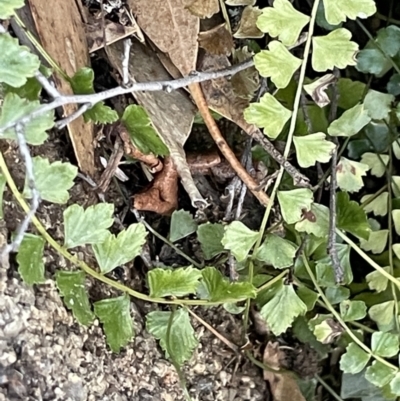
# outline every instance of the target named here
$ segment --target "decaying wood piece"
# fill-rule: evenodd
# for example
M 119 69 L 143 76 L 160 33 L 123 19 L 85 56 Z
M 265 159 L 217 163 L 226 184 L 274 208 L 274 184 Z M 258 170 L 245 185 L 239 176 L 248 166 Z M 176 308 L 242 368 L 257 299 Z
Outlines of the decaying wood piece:
M 28 0 L 35 26 L 42 46 L 67 75 L 71 77 L 81 68 L 90 65 L 85 32 L 77 4 L 73 1 L 53 0 L 50 4 L 42 0 Z M 69 123 L 68 129 L 78 163 L 82 172 L 91 176 L 95 175 L 94 150 L 93 142 L 94 136 L 92 123 L 85 123 L 82 116 Z M 73 94 L 69 83 L 55 73 L 54 78 L 57 89 L 65 95 Z M 77 110 L 77 106 L 70 104 L 63 107 L 65 116 L 69 115 Z
M 187 164 L 183 146 L 191 130 L 196 110 L 186 93 L 182 90 L 170 92 L 165 91 L 153 92 L 134 92 L 133 94 L 139 104 L 140 104 L 146 109 L 153 124 L 162 138 L 169 150 L 184 187 L 190 198 L 193 205 L 196 207 L 207 205 L 205 201 L 196 187 Z M 130 51 L 129 68 L 129 75 L 134 82 L 140 82 L 160 80 L 168 80 L 170 77 L 154 53 L 139 42 L 133 40 L 132 46 Z M 122 66 L 121 59 L 123 52 L 123 47 L 121 42 L 109 45 L 108 50 L 111 64 L 122 74 Z

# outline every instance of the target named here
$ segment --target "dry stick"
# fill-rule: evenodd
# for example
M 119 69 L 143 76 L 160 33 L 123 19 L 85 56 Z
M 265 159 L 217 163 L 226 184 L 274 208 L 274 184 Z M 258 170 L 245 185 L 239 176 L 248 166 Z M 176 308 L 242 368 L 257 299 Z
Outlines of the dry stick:
M 309 188 L 310 186 L 309 179 L 298 171 L 291 163 L 284 158 L 284 157 L 275 147 L 265 136 L 258 128 L 254 127 L 254 128 L 245 132 L 250 136 L 264 148 L 272 157 L 277 163 L 281 165 L 288 174 L 292 177 L 294 182 L 296 186 L 305 187 Z
M 19 147 L 20 153 L 24 160 L 28 187 L 30 188 L 32 199 L 29 210 L 17 231 L 17 233 L 12 242 L 4 247 L 1 253 L 1 261 L 11 252 L 17 251 L 21 243 L 30 223 L 36 212 L 40 203 L 40 197 L 36 185 L 33 169 L 33 161 L 27 144 L 25 138 L 24 126 L 18 123 L 15 127 L 15 131 Z
M 258 188 L 258 184 L 247 172 L 236 157 L 226 141 L 223 137 L 215 121 L 210 112 L 200 85 L 199 83 L 189 84 L 189 89 L 192 96 L 208 129 L 216 144 L 222 153 L 240 178 L 258 200 L 265 206 L 269 203 L 269 198 L 267 194 Z
M 339 259 L 336 244 L 336 199 L 337 179 L 336 175 L 337 163 L 337 155 L 338 147 L 337 140 L 333 139 L 336 146 L 333 152 L 331 162 L 331 171 L 330 194 L 330 204 L 329 227 L 328 248 L 328 252 L 331 259 L 334 271 L 336 284 L 342 284 L 344 280 L 344 271 Z M 331 123 L 336 117 L 337 111 L 338 93 L 336 84 L 332 84 L 332 98 L 329 119 Z M 333 72 L 338 75 L 337 69 Z
M 139 83 L 134 83 L 127 88 L 121 86 L 98 93 L 87 95 L 62 95 L 50 103 L 41 106 L 26 116 L 14 121 L 12 121 L 0 128 L 0 134 L 10 128 L 14 127 L 19 123 L 26 124 L 34 118 L 67 104 L 88 104 L 91 106 L 101 101 L 121 95 L 139 91 L 165 91 L 170 92 L 177 89 L 185 87 L 191 84 L 219 78 L 233 75 L 254 65 L 252 59 L 239 64 L 220 70 L 208 72 L 195 72 L 188 76 L 181 79 Z

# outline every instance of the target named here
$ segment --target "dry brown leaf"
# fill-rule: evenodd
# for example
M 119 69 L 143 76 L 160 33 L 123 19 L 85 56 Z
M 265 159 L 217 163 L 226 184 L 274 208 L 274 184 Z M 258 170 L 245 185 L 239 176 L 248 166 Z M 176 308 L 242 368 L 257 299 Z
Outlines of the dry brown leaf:
M 152 122 L 170 151 L 170 155 L 182 180 L 182 184 L 189 196 L 194 206 L 206 203 L 196 187 L 187 164 L 183 146 L 191 130 L 196 110 L 186 93 L 182 89 L 168 93 L 166 91 L 150 92 L 134 92 L 133 94 L 137 101 L 146 109 Z M 129 63 L 129 74 L 133 81 L 140 82 L 171 79 L 170 77 L 154 53 L 143 45 L 134 40 L 131 47 Z M 113 44 L 108 47 L 108 51 L 111 64 L 122 73 L 121 56 L 123 53 L 123 44 L 119 42 Z
M 104 31 L 107 44 L 108 45 L 126 37 L 132 35 L 136 35 L 136 37 L 140 37 L 140 29 L 137 25 L 132 27 L 128 26 L 121 25 L 121 24 L 106 20 L 105 23 Z M 86 25 L 86 29 L 87 41 L 89 49 L 89 53 L 96 51 L 104 47 L 103 38 L 103 30 L 102 26 L 101 21 L 96 20 L 92 20 L 92 22 Z
M 304 89 L 311 97 L 316 104 L 321 108 L 327 106 L 330 102 L 329 96 L 327 95 L 326 91 L 330 85 L 336 82 L 336 78 L 334 74 L 326 74 L 315 81 L 309 84 L 304 85 Z
M 218 12 L 219 12 L 219 0 L 192 0 L 187 7 L 190 12 L 194 15 L 200 18 L 209 18 Z
M 195 70 L 198 50 L 198 43 L 197 39 L 199 31 L 199 18 L 193 15 L 185 6 L 185 0 L 128 0 L 128 5 L 136 16 L 137 21 L 139 25 L 144 32 L 161 51 L 168 54 L 171 60 L 184 76 Z
M 204 49 L 210 54 L 223 55 L 229 56 L 231 53 L 234 46 L 232 35 L 227 28 L 226 23 L 223 23 L 209 30 L 204 32 L 200 32 L 198 36 L 199 46 Z
M 236 95 L 243 99 L 252 100 L 255 92 L 259 86 L 259 75 L 255 67 L 251 67 L 236 74 L 231 78 L 231 83 L 234 91 Z M 242 62 L 252 57 L 253 53 L 249 51 L 247 47 L 245 47 L 235 51 L 233 57 L 236 63 Z
M 178 174 L 170 157 L 166 157 L 164 160 L 164 169 L 156 175 L 154 180 L 151 184 L 149 188 L 146 189 L 141 193 L 134 196 L 134 208 L 140 211 L 150 211 L 165 215 L 170 215 L 178 207 Z
M 252 39 L 261 38 L 265 35 L 258 28 L 256 24 L 257 19 L 263 12 L 257 7 L 247 6 L 243 11 L 239 25 L 238 29 L 233 36 L 238 39 Z
M 249 125 L 244 121 L 243 114 L 244 109 L 249 105 L 249 101 L 238 97 L 234 92 L 232 84 L 225 78 L 219 78 L 214 80 L 202 82 L 201 86 L 209 107 L 224 117 L 234 122 L 242 128 L 246 127 L 249 128 Z M 203 71 L 222 69 L 230 66 L 230 62 L 226 56 L 219 56 L 206 54 L 200 62 L 199 69 Z
M 273 401 L 306 401 L 300 390 L 296 381 L 291 373 L 275 373 L 264 369 L 264 379 L 269 382 L 271 391 L 273 397 Z M 264 351 L 263 360 L 265 365 L 275 370 L 281 369 L 281 362 L 285 356 L 277 343 L 268 342 L 268 343 Z
M 89 66 L 90 64 L 85 32 L 79 11 L 75 1 L 54 0 L 50 4 L 42 0 L 28 0 L 30 8 L 38 35 L 42 46 L 67 75 L 71 77 L 81 68 Z M 82 115 L 67 126 L 79 166 L 83 172 L 91 176 L 95 175 L 94 152 L 93 140 L 94 136 L 92 123 L 85 123 Z M 57 89 L 65 95 L 73 95 L 72 90 L 68 82 L 55 74 L 54 78 Z M 71 115 L 77 108 L 74 104 L 64 106 L 64 116 Z
M 229 6 L 243 6 L 254 5 L 256 2 L 256 0 L 225 0 L 225 4 Z

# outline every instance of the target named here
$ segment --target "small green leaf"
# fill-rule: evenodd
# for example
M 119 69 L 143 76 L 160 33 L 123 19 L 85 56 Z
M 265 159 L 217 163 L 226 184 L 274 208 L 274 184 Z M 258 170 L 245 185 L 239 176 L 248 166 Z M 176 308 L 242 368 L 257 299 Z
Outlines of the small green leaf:
M 379 47 L 387 56 L 391 57 L 395 57 L 400 50 L 400 28 L 394 25 L 390 25 L 386 27 L 379 30 L 375 42 Z
M 341 286 L 336 286 L 334 287 L 328 287 L 325 292 L 325 294 L 329 302 L 333 305 L 338 304 L 344 300 L 348 299 L 350 296 L 350 291 L 348 288 Z
M 358 192 L 364 185 L 362 177 L 365 176 L 369 168 L 367 165 L 357 162 L 341 157 L 336 169 L 337 179 L 338 186 L 344 191 L 353 192 Z
M 199 270 L 189 266 L 190 267 L 183 268 L 165 269 L 157 268 L 149 271 L 147 276 L 150 292 L 150 296 L 160 298 L 169 296 L 178 297 L 182 297 L 187 295 L 196 293 L 197 288 L 202 274 Z
M 388 278 L 380 273 L 379 271 L 374 271 L 366 275 L 366 280 L 368 284 L 368 287 L 372 290 L 374 290 L 379 293 L 386 290 L 388 283 Z M 386 272 L 390 272 L 390 266 L 387 266 L 383 268 Z
M 310 18 L 296 10 L 288 0 L 275 0 L 272 7 L 267 7 L 262 10 L 263 12 L 257 21 L 257 26 L 262 32 L 267 33 L 274 38 L 278 37 L 281 42 L 286 46 L 293 46 L 297 41 L 302 30 L 309 21 Z
M 80 324 L 88 326 L 87 325 L 91 324 L 94 319 L 94 315 L 91 310 L 87 292 L 85 288 L 85 273 L 82 271 L 56 271 L 56 283 L 62 297 L 67 308 L 71 310 L 74 316 Z
M 399 339 L 396 334 L 380 332 L 373 332 L 371 338 L 371 349 L 374 354 L 383 357 L 392 357 L 398 354 L 399 350 Z
M 268 46 L 268 50 L 262 50 L 254 56 L 255 66 L 263 77 L 270 77 L 272 82 L 274 83 L 277 88 L 283 88 L 287 87 L 296 70 L 300 67 L 302 60 L 292 55 L 286 47 L 280 41 L 271 41 Z
M 207 267 L 202 270 L 202 279 L 199 290 L 203 298 L 207 299 L 212 302 L 231 302 L 243 300 L 249 298 L 256 298 L 256 289 L 250 282 L 230 282 L 227 278 L 223 277 L 220 271 L 213 267 Z
M 200 243 L 204 256 L 205 260 L 209 260 L 220 253 L 224 252 L 224 247 L 221 242 L 224 235 L 224 225 L 216 223 L 214 224 L 207 222 L 207 223 L 199 225 L 197 232 L 198 239 Z
M 352 1 L 344 0 L 324 0 L 325 10 L 325 15 L 328 22 L 333 25 L 339 24 L 341 22 L 346 21 L 346 17 L 347 18 L 354 20 L 358 18 L 361 18 L 365 19 L 370 16 L 376 13 L 376 6 L 374 0 L 350 0 Z
M 307 307 L 307 311 L 309 311 L 313 310 L 317 301 L 319 297 L 319 294 L 315 292 L 304 286 L 298 287 L 297 294 Z
M 129 295 L 125 294 L 119 297 L 100 300 L 94 303 L 94 310 L 95 314 L 103 325 L 103 329 L 105 333 L 107 343 L 113 352 L 119 353 L 120 349 L 121 348 L 127 345 L 134 335 L 132 320 L 130 313 L 130 300 Z
M 371 170 L 371 174 L 375 176 L 376 177 L 383 177 L 386 171 L 386 166 L 388 165 L 389 161 L 389 156 L 387 155 L 382 155 L 375 153 L 367 152 L 362 155 L 361 159 L 361 163 L 363 163 L 367 165 L 370 169 Z
M 340 336 L 341 332 L 340 326 L 330 317 L 323 317 L 322 315 L 320 320 L 318 315 L 310 321 L 310 324 L 313 320 L 317 320 L 313 324 L 314 326 L 313 333 L 318 341 L 324 344 L 329 344 L 333 342 L 336 337 Z
M 395 209 L 397 210 L 392 210 L 393 223 L 394 223 L 395 230 L 398 235 L 400 235 L 400 209 Z
M 121 120 L 126 126 L 132 142 L 139 150 L 145 154 L 153 153 L 153 154 L 162 156 L 170 154 L 169 153 L 168 149 L 161 139 L 157 131 L 153 125 L 145 109 L 139 105 L 130 105 L 125 110 Z
M 13 38 L 7 33 L 0 34 L 0 53 L 2 56 L 0 62 L 0 82 L 15 87 L 20 87 L 26 83 L 28 77 L 33 77 L 36 71 L 39 69 L 40 63 L 39 59 L 36 55 L 32 54 L 26 46 L 20 46 L 17 39 Z
M 72 248 L 80 245 L 89 244 L 94 244 L 103 242 L 107 239 L 108 235 L 107 229 L 112 225 L 113 221 L 114 204 L 101 203 L 87 208 L 86 210 L 82 207 L 76 204 L 69 206 L 64 212 L 65 239 L 64 246 L 67 248 Z
M 369 90 L 364 100 L 364 107 L 367 112 L 371 118 L 376 120 L 385 119 L 388 117 L 391 110 L 391 106 L 395 99 L 393 95 L 379 92 L 374 90 Z
M 315 71 L 319 72 L 323 72 L 327 70 L 333 70 L 335 66 L 340 69 L 343 69 L 348 66 L 353 66 L 357 64 L 355 57 L 358 50 L 358 44 L 354 42 L 350 41 L 352 35 L 350 31 L 344 28 L 338 28 L 325 36 L 313 37 L 312 65 Z
M 395 376 L 391 381 L 390 384 L 390 388 L 393 394 L 400 396 L 400 372 L 397 372 Z
M 327 163 L 331 159 L 332 153 L 335 148 L 335 144 L 331 142 L 326 140 L 326 135 L 322 133 L 316 133 L 305 136 L 294 136 L 293 140 L 296 151 L 296 155 L 298 162 L 301 167 L 305 168 L 313 166 L 318 162 L 323 163 Z
M 0 220 L 4 218 L 3 205 L 3 196 L 6 184 L 7 183 L 6 179 L 4 175 L 0 173 Z
M 394 300 L 372 305 L 368 312 L 370 318 L 374 321 L 380 326 L 386 326 L 390 324 L 394 316 Z
M 85 121 L 92 121 L 95 123 L 108 124 L 117 121 L 119 117 L 116 111 L 105 105 L 103 101 L 97 103 L 91 108 L 84 113 L 84 117 Z M 93 94 L 95 93 L 93 85 L 94 79 L 94 71 L 90 68 L 84 67 L 77 71 L 71 80 L 71 85 L 73 90 L 75 94 Z
M 393 74 L 389 80 L 387 84 L 387 91 L 394 96 L 396 96 L 400 95 L 400 74 Z
M 346 349 L 346 353 L 341 356 L 340 363 L 340 368 L 344 373 L 348 373 L 355 374 L 361 372 L 366 366 L 370 359 L 370 355 L 368 354 L 362 349 L 354 343 L 350 343 Z
M 25 233 L 17 253 L 16 258 L 18 265 L 18 271 L 25 283 L 29 285 L 42 283 L 46 280 L 44 275 L 45 269 L 43 261 L 43 253 L 45 242 L 43 238 L 29 233 Z
M 117 237 L 108 231 L 103 242 L 92 244 L 93 250 L 102 273 L 105 274 L 111 271 L 117 267 L 131 261 L 140 254 L 146 239 L 147 233 L 143 224 L 140 223 L 136 224 L 131 224 L 127 229 L 120 232 Z
M 332 122 L 328 129 L 329 135 L 334 136 L 341 136 L 350 137 L 356 134 L 371 121 L 371 117 L 369 116 L 368 112 L 362 104 L 358 104 L 350 109 L 345 111 L 338 119 Z
M 371 198 L 375 198 L 372 201 L 367 204 L 363 206 L 363 208 L 367 214 L 368 213 L 372 212 L 376 216 L 384 216 L 387 214 L 388 210 L 388 197 L 389 193 L 386 191 L 377 196 L 376 198 L 374 194 L 368 194 L 364 196 L 360 199 L 362 204 L 366 202 Z
M 174 242 L 186 237 L 195 232 L 197 228 L 197 224 L 193 218 L 193 217 L 188 211 L 182 210 L 177 210 L 179 211 L 174 211 L 171 217 L 170 236 L 170 241 Z
M 146 328 L 156 339 L 160 340 L 161 347 L 165 352 L 167 357 L 171 358 L 174 362 L 180 366 L 182 366 L 184 362 L 189 360 L 193 354 L 193 350 L 197 347 L 198 343 L 193 327 L 191 325 L 188 313 L 186 309 L 181 308 L 174 312 L 153 311 L 147 314 L 146 319 Z M 170 323 L 171 313 L 173 313 L 172 321 L 169 333 L 169 339 L 167 338 L 168 334 L 168 327 Z
M 235 303 L 224 303 L 223 306 L 226 311 L 232 314 L 236 314 L 235 315 L 243 313 L 243 311 L 247 308 L 244 306 L 239 306 Z
M 15 10 L 20 8 L 24 6 L 24 0 L 2 0 L 0 4 L 0 19 L 5 20 L 15 15 L 16 14 Z
M 281 269 L 292 266 L 295 255 L 298 248 L 296 245 L 289 241 L 274 234 L 268 234 L 259 249 L 256 255 L 257 259 L 266 263 L 273 266 L 274 268 Z
M 221 242 L 225 249 L 230 250 L 237 260 L 240 262 L 245 260 L 249 252 L 255 243 L 258 237 L 259 233 L 251 230 L 239 221 L 234 221 L 225 227 L 225 232 Z
M 361 72 L 365 73 L 369 73 L 379 77 L 383 75 L 393 67 L 390 61 L 379 49 L 375 48 L 367 48 L 360 51 L 357 56 L 357 62 L 356 69 Z
M 74 184 L 73 180 L 74 180 L 78 172 L 77 167 L 67 162 L 63 163 L 60 160 L 50 164 L 49 160 L 38 156 L 33 158 L 33 168 L 35 180 L 35 185 L 42 199 L 53 203 L 64 204 L 68 201 L 69 197 L 68 191 Z M 32 197 L 30 188 L 27 178 L 26 180 L 23 194 L 27 199 Z
M 269 137 L 274 139 L 278 137 L 284 126 L 291 116 L 292 112 L 286 108 L 270 94 L 267 93 L 261 98 L 259 103 L 251 103 L 244 111 L 244 116 L 246 121 L 251 124 L 254 124 L 261 128 L 264 128 L 264 133 Z
M 1 127 L 18 120 L 30 114 L 40 106 L 39 100 L 31 102 L 21 98 L 17 95 L 12 93 L 8 93 L 5 98 L 1 109 L 0 120 L 0 138 L 16 140 L 15 128 L 10 128 L 1 133 Z M 46 131 L 54 126 L 54 111 L 49 111 L 31 120 L 25 124 L 23 130 L 27 143 L 33 145 L 41 145 L 47 138 Z
M 352 108 L 362 101 L 363 95 L 364 94 L 366 85 L 363 83 L 358 81 L 354 81 L 348 78 L 340 78 L 337 84 L 337 88 L 339 93 L 338 106 L 343 109 L 347 110 Z
M 345 322 L 352 321 L 360 320 L 364 318 L 367 314 L 367 308 L 365 302 L 356 300 L 355 301 L 345 300 L 340 303 L 340 312 L 342 317 Z
M 42 90 L 42 86 L 39 83 L 36 78 L 27 78 L 27 82 L 23 85 L 17 88 L 3 83 L 4 90 L 4 94 L 13 93 L 17 95 L 21 98 L 23 98 L 30 101 L 34 101 L 38 99 L 40 94 Z
M 273 333 L 277 336 L 286 331 L 288 327 L 290 327 L 296 317 L 303 315 L 307 312 L 307 307 L 304 303 L 298 296 L 294 290 L 292 284 L 287 285 L 283 285 L 275 294 L 273 298 L 262 307 L 260 312 L 262 316 L 267 322 Z
M 386 229 L 384 230 L 371 231 L 368 240 L 361 239 L 360 242 L 360 246 L 363 250 L 368 251 L 370 251 L 375 254 L 379 254 L 383 252 L 385 250 L 388 238 L 388 236 L 389 230 Z
M 378 387 L 382 387 L 389 383 L 394 377 L 396 373 L 396 371 L 384 364 L 378 361 L 374 361 L 371 366 L 368 367 L 365 374 L 365 378 L 374 385 Z
M 303 214 L 303 210 L 309 211 L 313 202 L 313 194 L 311 190 L 304 188 L 285 191 L 278 191 L 277 195 L 280 206 L 283 219 L 289 224 L 293 224 L 301 220 Z
M 344 192 L 338 192 L 337 195 L 337 227 L 350 233 L 366 240 L 369 238 L 371 231 L 370 227 L 368 223 L 366 213 L 357 202 L 351 201 L 348 193 Z
M 329 223 L 329 210 L 326 206 L 319 204 L 313 203 L 310 210 L 304 214 L 304 219 L 296 223 L 295 227 L 296 231 L 305 232 L 309 234 L 313 234 L 317 237 L 324 237 L 328 235 Z
M 324 4 L 323 2 L 319 2 L 317 11 L 316 20 L 316 24 L 322 28 L 328 31 L 331 31 L 340 27 L 344 24 L 341 23 L 336 25 L 329 24 L 325 16 L 325 9 Z

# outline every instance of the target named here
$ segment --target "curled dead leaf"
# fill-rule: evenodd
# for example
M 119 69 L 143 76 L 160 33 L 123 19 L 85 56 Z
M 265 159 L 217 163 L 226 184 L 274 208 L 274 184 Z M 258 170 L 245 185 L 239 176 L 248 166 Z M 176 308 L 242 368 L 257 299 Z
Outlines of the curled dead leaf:
M 306 401 L 302 394 L 293 374 L 289 372 L 276 373 L 272 371 L 281 369 L 281 361 L 284 361 L 285 356 L 278 343 L 268 342 L 268 343 L 264 351 L 263 359 L 263 363 L 272 369 L 270 370 L 264 370 L 264 379 L 269 382 L 272 395 L 274 401 L 285 401 L 289 400 L 294 401 Z
M 158 213 L 162 215 L 170 215 L 173 211 L 177 209 L 178 203 L 178 174 L 171 158 L 167 156 L 164 160 L 164 168 L 155 176 L 154 180 L 147 189 L 133 197 L 134 208 L 140 211 L 150 211 Z
M 161 160 L 152 154 L 144 154 L 141 152 L 133 145 L 129 135 L 125 128 L 121 126 L 119 133 L 124 145 L 124 153 L 129 156 L 142 162 L 148 166 L 151 173 L 157 173 L 163 169 L 163 164 Z
M 304 86 L 304 90 L 308 93 L 317 105 L 322 108 L 329 104 L 330 102 L 329 96 L 327 95 L 326 90 L 328 89 L 329 85 L 333 84 L 336 80 L 335 74 L 326 74 L 313 82 Z

